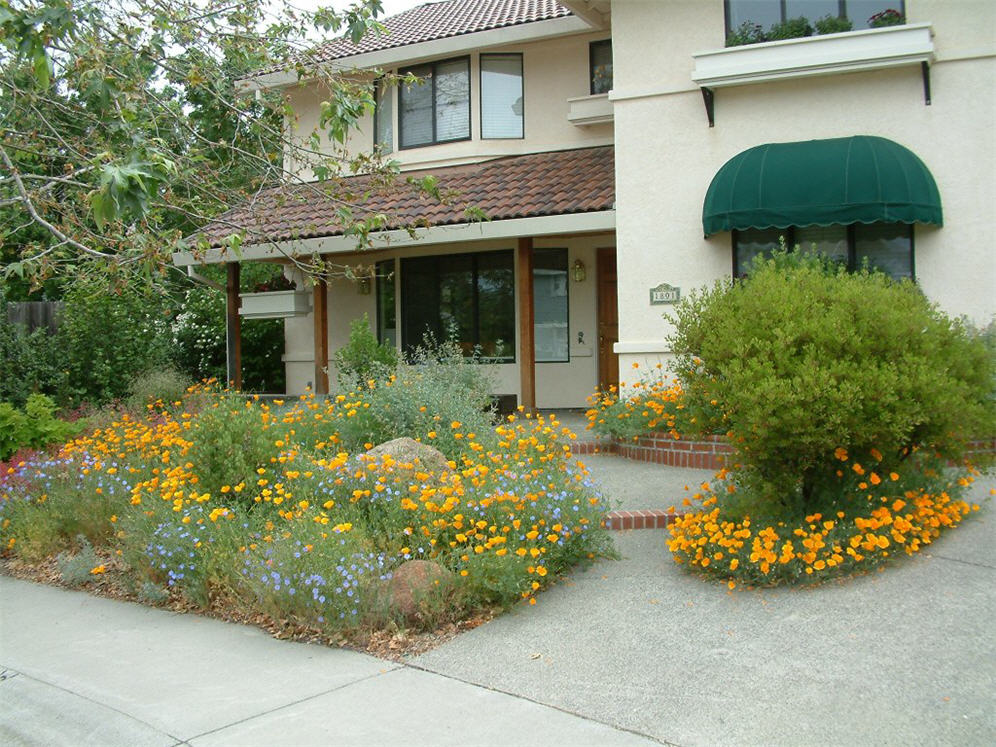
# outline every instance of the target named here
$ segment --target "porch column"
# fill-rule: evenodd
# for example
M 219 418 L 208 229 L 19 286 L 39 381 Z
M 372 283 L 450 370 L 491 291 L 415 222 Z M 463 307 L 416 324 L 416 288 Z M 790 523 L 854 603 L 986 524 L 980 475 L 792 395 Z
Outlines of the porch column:
M 242 389 L 241 330 L 241 321 L 239 310 L 241 305 L 240 290 L 240 264 L 236 262 L 230 262 L 226 264 L 227 274 L 226 297 L 226 369 L 227 383 L 237 391 Z
M 520 371 L 520 387 L 521 391 L 520 404 L 528 410 L 534 410 L 536 405 L 535 388 L 534 304 L 533 281 L 533 238 L 519 238 L 517 250 L 517 276 L 519 315 L 519 327 L 518 334 L 519 346 L 518 355 Z
M 319 394 L 329 394 L 329 378 L 327 370 L 329 358 L 328 325 L 328 284 L 326 279 L 315 279 L 314 288 L 313 306 L 314 326 L 314 354 L 315 358 L 314 385 L 314 393 Z

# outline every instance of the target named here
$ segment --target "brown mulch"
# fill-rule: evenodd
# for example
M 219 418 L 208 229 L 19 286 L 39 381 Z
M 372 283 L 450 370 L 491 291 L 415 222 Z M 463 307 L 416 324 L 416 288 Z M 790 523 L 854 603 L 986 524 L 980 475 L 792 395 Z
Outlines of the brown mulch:
M 84 591 L 95 596 L 150 605 L 181 614 L 199 614 L 222 621 L 258 627 L 278 639 L 317 644 L 367 653 L 380 658 L 396 662 L 428 652 L 459 635 L 493 619 L 501 611 L 496 608 L 478 610 L 468 619 L 443 624 L 433 631 L 418 631 L 395 626 L 391 629 L 359 630 L 354 632 L 330 634 L 323 630 L 287 619 L 274 618 L 262 613 L 247 613 L 238 599 L 221 595 L 213 596 L 207 607 L 199 606 L 178 593 L 173 593 L 161 604 L 153 605 L 139 598 L 124 564 L 116 555 L 96 550 L 97 557 L 106 569 L 104 573 L 96 575 L 80 586 L 70 586 L 64 582 L 54 557 L 49 557 L 37 563 L 29 563 L 11 556 L 0 557 L 0 573 L 18 579 L 69 589 Z

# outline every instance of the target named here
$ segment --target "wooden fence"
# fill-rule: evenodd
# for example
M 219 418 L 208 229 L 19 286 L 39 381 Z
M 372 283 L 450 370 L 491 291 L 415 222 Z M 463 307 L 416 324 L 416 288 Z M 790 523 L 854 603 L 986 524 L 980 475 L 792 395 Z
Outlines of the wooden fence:
M 24 326 L 28 332 L 41 328 L 47 328 L 50 333 L 54 333 L 58 328 L 63 303 L 58 301 L 41 301 L 39 302 L 16 302 L 8 303 L 6 312 L 8 321 L 12 323 Z

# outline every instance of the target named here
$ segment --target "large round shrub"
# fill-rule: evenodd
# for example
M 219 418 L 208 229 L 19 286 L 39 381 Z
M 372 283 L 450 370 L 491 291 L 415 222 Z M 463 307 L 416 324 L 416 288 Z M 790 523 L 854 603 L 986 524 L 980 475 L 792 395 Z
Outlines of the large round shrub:
M 706 411 L 711 403 L 718 403 L 734 446 L 742 482 L 761 506 L 792 505 L 808 512 L 818 509 L 829 491 L 838 486 L 841 453 L 882 455 L 882 469 L 898 466 L 917 448 L 928 448 L 951 460 L 963 457 L 967 441 L 994 434 L 994 366 L 990 349 L 964 322 L 948 318 L 911 282 L 895 282 L 883 274 L 865 271 L 851 274 L 826 259 L 797 251 L 757 262 L 746 280 L 718 283 L 711 289 L 692 294 L 676 308 L 673 340 L 677 371 L 686 391 L 688 406 Z

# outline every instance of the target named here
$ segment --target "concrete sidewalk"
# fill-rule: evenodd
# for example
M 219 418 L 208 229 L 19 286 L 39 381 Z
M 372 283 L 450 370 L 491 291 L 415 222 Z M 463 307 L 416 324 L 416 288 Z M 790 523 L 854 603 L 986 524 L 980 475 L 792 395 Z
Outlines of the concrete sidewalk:
M 257 745 L 351 744 L 474 745 L 521 744 L 633 745 L 654 744 L 651 740 L 525 699 L 354 652 L 276 640 L 259 630 L 191 615 L 183 615 L 0 577 L 0 666 L 0 745 Z

